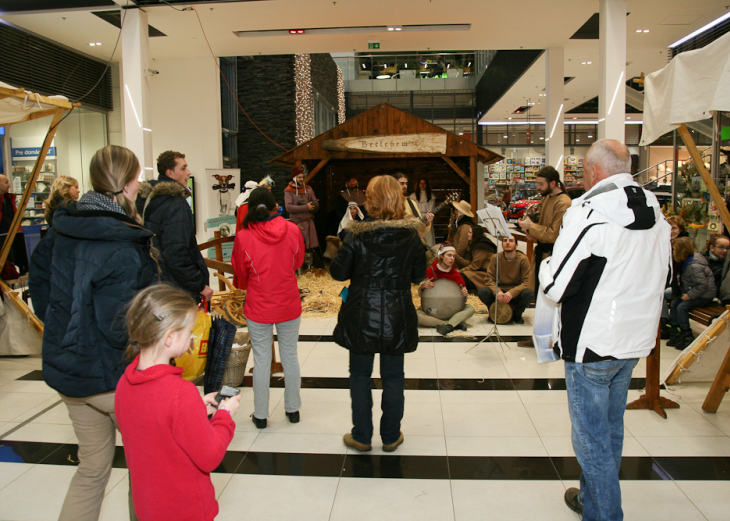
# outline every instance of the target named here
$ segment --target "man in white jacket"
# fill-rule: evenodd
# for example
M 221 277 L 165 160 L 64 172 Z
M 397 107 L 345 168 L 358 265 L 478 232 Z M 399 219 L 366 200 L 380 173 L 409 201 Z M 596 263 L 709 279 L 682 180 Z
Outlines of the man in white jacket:
M 670 228 L 654 195 L 635 183 L 630 174 L 630 155 L 625 145 L 615 140 L 602 140 L 595 143 L 586 154 L 584 181 L 587 192 L 573 202 L 564 217 L 562 227 L 551 256 L 543 261 L 539 274 L 540 284 L 547 297 L 561 304 L 558 328 L 553 334 L 554 350 L 564 360 L 574 452 L 582 468 L 580 489 L 572 488 L 565 492 L 566 504 L 586 520 L 623 520 L 619 477 L 623 439 L 623 418 L 632 371 L 640 358 L 649 355 L 655 345 L 664 289 L 671 261 Z

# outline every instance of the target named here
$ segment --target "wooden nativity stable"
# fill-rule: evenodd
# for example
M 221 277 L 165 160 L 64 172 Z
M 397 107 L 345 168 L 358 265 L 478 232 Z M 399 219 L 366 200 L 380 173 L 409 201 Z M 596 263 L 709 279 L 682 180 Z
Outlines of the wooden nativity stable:
M 359 188 L 363 191 L 372 177 L 400 172 L 407 174 L 410 180 L 410 191 L 420 178 L 427 178 L 438 204 L 453 190 L 460 190 L 461 198 L 477 208 L 478 190 L 483 190 L 484 180 L 478 174 L 478 163 L 488 164 L 499 161 L 503 157 L 464 138 L 388 104 L 380 104 L 273 159 L 269 163 L 289 167 L 304 165 L 308 173 L 306 183 L 311 185 L 320 203 L 320 209 L 315 217 L 320 243 L 324 245 L 324 236 L 335 234 L 337 224 L 342 216 L 333 215 L 345 186 L 347 180 L 353 177 L 357 179 Z M 445 210 L 437 215 L 435 220 L 437 241 L 444 237 L 451 213 Z

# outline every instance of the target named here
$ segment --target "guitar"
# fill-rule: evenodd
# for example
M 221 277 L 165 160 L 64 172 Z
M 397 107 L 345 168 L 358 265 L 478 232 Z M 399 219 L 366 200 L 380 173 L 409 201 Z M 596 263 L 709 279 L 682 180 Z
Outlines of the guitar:
M 442 210 L 447 206 L 453 202 L 458 200 L 460 193 L 457 191 L 452 191 L 446 198 L 442 203 L 435 207 L 431 213 L 435 215 Z M 425 217 L 421 217 L 421 222 L 426 223 L 427 222 Z

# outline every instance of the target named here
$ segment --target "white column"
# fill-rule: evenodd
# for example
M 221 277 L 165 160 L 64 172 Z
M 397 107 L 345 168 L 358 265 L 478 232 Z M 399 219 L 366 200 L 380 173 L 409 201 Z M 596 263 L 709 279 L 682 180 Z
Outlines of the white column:
M 125 18 L 122 33 L 122 61 L 121 96 L 123 101 L 124 137 L 125 146 L 136 154 L 144 171 L 144 177 L 148 179 L 156 177 L 154 169 L 154 159 L 152 155 L 152 134 L 150 126 L 150 119 L 149 102 L 150 96 L 148 79 L 149 59 L 148 24 L 147 13 L 139 9 L 128 9 L 122 14 Z
M 599 112 L 598 139 L 613 139 L 625 142 L 625 84 L 627 79 L 625 74 L 627 27 L 627 0 L 600 0 L 599 15 Z
M 564 101 L 564 48 L 555 47 L 546 49 L 546 121 L 545 132 L 546 164 L 554 167 L 560 173 L 561 181 L 564 176 L 564 114 L 565 110 Z

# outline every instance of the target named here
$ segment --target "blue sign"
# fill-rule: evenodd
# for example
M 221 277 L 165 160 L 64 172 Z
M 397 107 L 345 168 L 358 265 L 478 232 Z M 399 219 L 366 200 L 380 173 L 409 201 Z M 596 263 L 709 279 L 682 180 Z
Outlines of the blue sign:
M 41 151 L 42 147 L 34 147 L 32 148 L 11 148 L 11 156 L 13 159 L 17 159 L 34 158 L 39 156 Z M 56 156 L 56 146 L 51 146 L 47 155 L 48 156 Z

